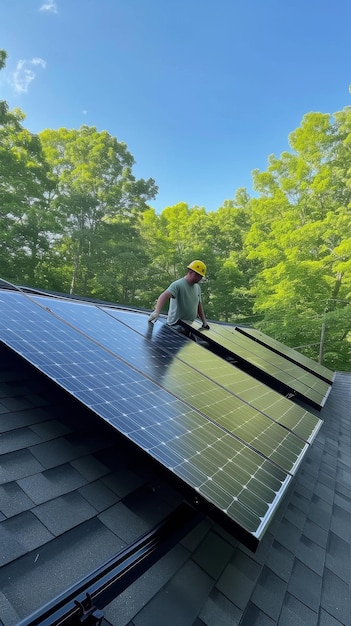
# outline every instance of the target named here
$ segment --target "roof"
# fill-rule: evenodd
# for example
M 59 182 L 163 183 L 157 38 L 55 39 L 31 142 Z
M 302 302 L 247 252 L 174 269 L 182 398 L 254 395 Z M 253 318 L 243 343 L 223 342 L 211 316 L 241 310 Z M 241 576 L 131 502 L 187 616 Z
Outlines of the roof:
M 3 345 L 0 349 L 0 543 L 2 547 L 0 577 L 0 621 L 5 626 L 14 625 L 150 529 L 178 506 L 183 497 L 159 470 L 157 464 L 20 357 Z M 252 552 L 208 516 L 104 609 L 105 623 L 140 626 L 147 625 L 190 626 L 213 625 L 268 626 L 272 625 L 345 626 L 350 623 L 349 595 L 350 591 L 351 499 L 350 426 L 351 374 L 338 372 L 326 403 L 318 414 L 324 421 L 256 552 Z

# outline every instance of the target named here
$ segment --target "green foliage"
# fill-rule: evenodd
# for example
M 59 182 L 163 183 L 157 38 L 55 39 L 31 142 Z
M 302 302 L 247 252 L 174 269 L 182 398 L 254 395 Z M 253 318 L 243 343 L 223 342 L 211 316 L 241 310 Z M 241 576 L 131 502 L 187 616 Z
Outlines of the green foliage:
M 56 224 L 55 216 L 49 210 L 48 199 L 54 187 L 54 179 L 49 177 L 49 167 L 45 159 L 39 137 L 31 133 L 23 127 L 24 114 L 18 109 L 10 112 L 6 104 L 1 107 L 0 140 L 0 262 L 2 269 L 2 276 L 12 282 L 20 281 L 34 283 L 36 275 L 36 268 L 51 246 L 51 234 L 55 232 Z
M 51 199 L 51 206 L 60 219 L 62 236 L 60 243 L 64 248 L 69 260 L 70 276 L 70 292 L 79 294 L 100 293 L 102 285 L 109 285 L 108 292 L 111 298 L 134 298 L 135 289 L 131 289 L 131 295 L 118 285 L 115 271 L 116 255 L 120 267 L 126 263 L 127 234 L 116 231 L 115 225 L 118 221 L 120 229 L 127 219 L 132 228 L 141 212 L 147 209 L 147 201 L 155 196 L 157 189 L 153 180 L 136 180 L 132 172 L 135 158 L 129 153 L 125 143 L 119 142 L 105 131 L 99 133 L 95 127 L 82 126 L 79 130 L 58 129 L 58 131 L 46 130 L 39 134 L 46 157 L 53 173 L 58 179 L 56 194 Z M 111 245 L 111 237 L 115 232 L 124 241 L 117 248 Z M 102 257 L 112 254 L 111 262 L 107 258 L 103 265 L 99 261 L 99 250 Z
M 305 352 L 318 359 L 322 323 L 326 323 L 324 361 L 327 365 L 341 369 L 349 369 L 351 365 L 348 340 L 350 329 L 348 313 L 350 304 L 350 263 L 351 155 L 349 147 L 351 143 L 351 108 L 334 115 L 334 120 L 328 115 L 313 113 L 304 116 L 301 127 L 289 136 L 294 153 L 283 153 L 280 159 L 270 157 L 267 173 L 254 172 L 255 186 L 262 196 L 252 201 L 252 225 L 245 242 L 247 257 L 257 260 L 260 266 L 252 286 L 252 292 L 255 296 L 254 310 L 264 316 L 261 328 L 289 345 L 296 346 L 308 344 Z M 334 329 L 331 325 L 331 319 L 325 322 L 324 315 L 337 296 L 341 308 L 346 312 L 333 318 Z

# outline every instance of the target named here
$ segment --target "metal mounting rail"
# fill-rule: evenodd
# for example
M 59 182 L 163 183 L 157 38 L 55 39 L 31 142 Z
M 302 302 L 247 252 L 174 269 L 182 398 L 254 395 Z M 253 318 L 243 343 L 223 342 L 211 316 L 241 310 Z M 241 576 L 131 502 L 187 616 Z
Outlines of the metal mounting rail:
M 97 626 L 102 623 L 103 615 L 102 609 L 156 562 L 198 523 L 204 516 L 187 503 L 182 503 L 178 508 L 151 531 L 142 536 L 138 540 L 121 551 L 113 557 L 63 593 L 17 624 L 17 626 L 77 626 L 83 624 L 87 626 Z

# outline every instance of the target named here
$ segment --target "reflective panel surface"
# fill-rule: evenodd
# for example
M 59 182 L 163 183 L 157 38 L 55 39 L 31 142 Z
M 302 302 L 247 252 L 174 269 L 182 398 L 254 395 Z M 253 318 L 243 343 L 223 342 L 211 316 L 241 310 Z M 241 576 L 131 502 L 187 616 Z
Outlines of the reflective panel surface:
M 63 299 L 28 296 L 20 292 L 0 291 L 0 339 L 152 457 L 234 525 L 260 540 L 308 445 L 302 437 L 263 411 L 243 400 L 210 376 L 211 362 L 207 373 L 198 370 L 191 364 L 196 357 L 195 350 L 202 355 L 205 350 L 182 336 L 178 336 L 161 322 L 154 326 L 147 323 L 147 315 Z

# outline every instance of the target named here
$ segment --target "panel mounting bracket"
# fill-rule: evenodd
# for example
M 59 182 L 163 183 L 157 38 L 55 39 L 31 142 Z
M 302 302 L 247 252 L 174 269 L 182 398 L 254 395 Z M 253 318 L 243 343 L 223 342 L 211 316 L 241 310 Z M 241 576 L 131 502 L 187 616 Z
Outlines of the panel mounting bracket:
M 75 605 L 79 607 L 80 613 L 78 616 L 79 624 L 83 624 L 87 626 L 101 626 L 104 615 L 102 611 L 93 605 L 91 597 L 89 593 L 86 593 L 86 598 L 82 601 L 74 600 Z

